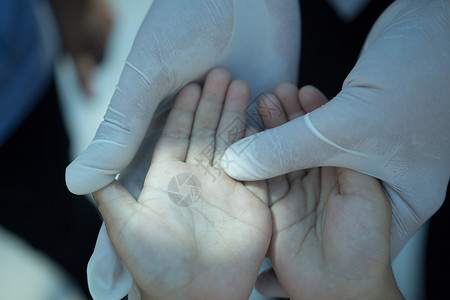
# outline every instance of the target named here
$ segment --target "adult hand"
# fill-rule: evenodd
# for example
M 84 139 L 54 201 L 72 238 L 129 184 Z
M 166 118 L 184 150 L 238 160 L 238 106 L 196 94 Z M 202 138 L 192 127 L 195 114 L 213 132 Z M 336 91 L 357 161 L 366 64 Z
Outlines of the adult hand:
M 58 22 L 64 49 L 72 55 L 84 91 L 89 95 L 91 92 L 90 84 L 91 74 L 96 65 L 102 61 L 105 49 L 106 41 L 111 29 L 112 17 L 110 7 L 107 0 L 70 0 L 66 1 L 54 0 L 50 0 Z
M 243 140 L 230 147 L 225 154 L 233 164 L 223 165 L 228 175 L 241 180 L 257 180 L 317 166 L 336 166 L 354 169 L 382 180 L 384 189 L 391 201 L 393 213 L 391 257 L 395 257 L 410 237 L 443 203 L 450 174 L 450 135 L 449 111 L 450 77 L 450 1 L 400 0 L 394 3 L 383 13 L 370 32 L 357 63 L 346 79 L 341 92 L 331 101 L 319 109 L 279 127 L 260 133 L 244 152 L 239 153 L 235 150 L 247 141 Z M 310 86 L 301 93 L 312 93 Z
M 111 240 L 116 250 L 127 266 L 141 290 L 142 299 L 247 299 L 251 293 L 270 241 L 271 233 L 271 220 L 267 203 L 268 197 L 265 181 L 247 184 L 234 180 L 221 171 L 215 168 L 223 153 L 230 143 L 243 137 L 245 123 L 233 123 L 238 118 L 244 121 L 249 98 L 249 88 L 243 81 L 233 81 L 230 85 L 230 74 L 222 69 L 215 69 L 208 74 L 203 92 L 197 84 L 190 84 L 181 90 L 170 114 L 155 151 L 150 169 L 147 175 L 142 192 L 137 200 L 119 183 L 115 181 L 94 194 Z M 237 136 L 219 135 L 232 124 L 237 125 Z
M 394 278 L 389 258 L 389 242 L 391 218 L 391 208 L 378 180 L 349 169 L 329 167 L 324 167 L 295 172 L 269 180 L 269 199 L 271 207 L 273 230 L 271 242 L 268 254 L 273 265 L 273 269 L 267 270 L 258 277 L 257 288 L 263 295 L 299 299 L 402 299 Z M 285 83 L 278 86 L 271 101 L 265 101 L 264 109 L 283 112 L 264 119 L 267 128 L 279 126 L 319 107 L 326 102 L 326 98 L 319 92 L 299 95 L 297 87 Z
M 117 88 L 112 98 L 104 119 L 98 130 L 93 142 L 89 146 L 67 169 L 66 177 L 68 188 L 75 194 L 85 194 L 98 190 L 114 180 L 115 176 L 127 167 L 141 145 L 155 110 L 162 100 L 174 93 L 188 82 L 200 79 L 214 66 L 221 66 L 227 68 L 234 78 L 239 78 L 248 82 L 255 96 L 259 91 L 271 91 L 280 80 L 295 81 L 297 76 L 299 45 L 299 15 L 298 0 L 280 1 L 275 0 L 265 1 L 254 0 L 248 1 L 229 0 L 225 1 L 204 1 L 155 0 L 141 26 L 125 65 Z

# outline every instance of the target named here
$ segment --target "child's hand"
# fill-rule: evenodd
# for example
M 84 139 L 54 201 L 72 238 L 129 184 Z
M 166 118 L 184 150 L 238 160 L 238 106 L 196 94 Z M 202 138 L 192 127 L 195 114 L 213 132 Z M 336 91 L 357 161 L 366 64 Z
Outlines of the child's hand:
M 402 299 L 391 270 L 390 249 L 391 206 L 382 189 L 378 180 L 369 176 L 345 168 L 324 167 L 295 172 L 269 180 L 269 195 L 272 215 L 273 233 L 269 253 L 273 268 L 259 277 L 257 288 L 265 294 L 273 296 L 284 296 L 283 289 L 291 299 Z M 264 101 L 264 109 L 268 110 L 267 105 L 272 105 L 274 110 L 281 110 L 282 114 L 272 114 L 270 118 L 264 118 L 265 125 L 270 128 L 280 125 L 315 109 L 326 102 L 326 98 L 317 90 L 310 87 L 303 89 L 299 92 L 294 85 L 283 83 L 275 89 L 275 96 L 268 96 L 272 101 Z
M 267 252 L 271 234 L 271 219 L 267 204 L 268 196 L 265 182 L 247 184 L 233 180 L 222 171 L 214 167 L 227 147 L 244 136 L 246 108 L 249 102 L 249 88 L 243 81 L 230 81 L 230 75 L 224 69 L 215 69 L 208 74 L 203 90 L 196 84 L 189 84 L 179 94 L 154 153 L 153 160 L 137 202 L 124 187 L 116 181 L 94 194 L 113 245 L 129 269 L 142 292 L 143 298 L 160 299 L 247 299 L 251 293 L 264 257 Z

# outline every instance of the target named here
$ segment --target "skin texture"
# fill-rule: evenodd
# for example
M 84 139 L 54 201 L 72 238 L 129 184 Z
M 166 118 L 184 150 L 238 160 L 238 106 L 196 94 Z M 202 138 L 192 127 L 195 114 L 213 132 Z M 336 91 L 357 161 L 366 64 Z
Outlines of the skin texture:
M 382 190 L 379 181 L 369 176 L 344 168 L 324 167 L 295 172 L 272 179 L 268 181 L 273 229 L 273 233 L 268 254 L 274 267 L 260 275 L 257 284 L 258 291 L 269 296 L 288 297 L 292 299 L 403 299 L 395 283 L 390 263 L 389 244 L 391 217 L 391 207 L 389 201 Z M 275 95 L 269 95 L 271 102 L 265 101 L 264 109 L 269 102 L 275 112 L 281 110 L 281 114 L 273 114 L 271 118 L 264 118 L 267 129 L 275 127 L 315 109 L 326 103 L 327 99 L 315 88 L 308 86 L 300 91 L 290 83 L 282 83 L 275 88 Z
M 137 201 L 132 196 L 121 184 L 116 181 L 94 194 L 113 245 L 127 266 L 141 290 L 142 299 L 227 299 L 248 299 L 263 259 L 267 251 L 271 234 L 271 221 L 267 201 L 267 191 L 265 182 L 246 184 L 233 180 L 222 171 L 214 169 L 214 161 L 220 158 L 228 143 L 243 137 L 244 127 L 237 131 L 242 133 L 227 142 L 219 141 L 219 133 L 237 118 L 245 118 L 245 107 L 249 97 L 248 85 L 241 81 L 233 81 L 230 85 L 230 74 L 222 69 L 215 69 L 207 76 L 203 92 L 197 84 L 190 84 L 180 92 L 159 141 L 141 193 Z M 192 205 L 185 207 L 179 206 L 170 200 L 168 190 L 169 182 L 180 173 L 192 174 L 199 179 L 201 199 Z M 215 143 L 213 155 L 205 156 L 201 153 L 211 143 Z M 198 160 L 201 156 L 205 159 L 200 166 Z

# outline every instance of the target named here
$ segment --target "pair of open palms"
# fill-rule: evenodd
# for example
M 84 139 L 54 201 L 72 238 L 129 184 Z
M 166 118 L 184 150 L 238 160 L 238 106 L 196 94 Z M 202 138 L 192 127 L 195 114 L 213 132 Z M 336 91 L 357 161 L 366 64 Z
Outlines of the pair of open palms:
M 189 84 L 178 95 L 156 149 L 141 193 L 137 201 L 116 181 L 94 194 L 114 247 L 129 269 L 141 290 L 143 299 L 247 299 L 251 293 L 264 257 L 268 253 L 274 269 L 263 273 L 258 280 L 258 288 L 265 293 L 274 295 L 285 292 L 289 297 L 297 299 L 358 299 L 380 297 L 383 291 L 397 292 L 391 269 L 389 255 L 389 243 L 391 208 L 377 180 L 347 169 L 335 168 L 318 168 L 296 172 L 266 181 L 254 182 L 238 182 L 219 169 L 224 150 L 232 143 L 244 137 L 246 131 L 244 127 L 245 113 L 249 100 L 249 87 L 240 80 L 231 81 L 229 73 L 222 69 L 214 69 L 208 75 L 202 90 L 197 84 Z M 272 100 L 265 103 L 281 108 L 282 113 L 263 118 L 266 127 L 275 127 L 325 104 L 325 97 L 312 88 L 303 89 L 301 93 L 292 85 L 284 83 L 278 86 Z M 175 179 L 178 184 L 190 185 L 189 199 L 177 198 L 177 191 L 170 190 Z M 233 140 L 218 136 L 230 129 L 230 124 L 234 124 Z

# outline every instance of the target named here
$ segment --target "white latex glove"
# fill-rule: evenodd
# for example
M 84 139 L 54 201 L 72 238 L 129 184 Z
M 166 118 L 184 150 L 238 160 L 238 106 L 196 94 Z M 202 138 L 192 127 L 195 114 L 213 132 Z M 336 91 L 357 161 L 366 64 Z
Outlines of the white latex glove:
M 262 91 L 271 92 L 277 83 L 284 80 L 296 83 L 299 60 L 300 34 L 299 9 L 297 0 L 281 1 L 276 0 L 266 1 L 255 0 L 247 1 L 203 1 L 155 0 L 146 17 L 136 38 L 122 74 L 119 84 L 93 142 L 67 169 L 66 178 L 69 189 L 76 194 L 85 194 L 98 190 L 112 181 L 117 174 L 121 172 L 119 180 L 136 198 L 139 194 L 151 160 L 152 153 L 167 112 L 171 105 L 170 96 L 188 82 L 200 79 L 214 66 L 221 66 L 229 70 L 233 78 L 239 78 L 248 82 L 252 90 L 252 100 Z M 120 299 L 128 293 L 133 282 L 131 276 L 113 248 L 103 226 L 100 231 L 96 246 L 87 269 L 89 288 L 94 299 Z M 155 111 L 160 102 L 166 98 L 160 107 Z
M 245 139 L 231 146 L 225 153 L 231 163 L 223 166 L 228 174 L 240 180 L 254 180 L 268 178 L 296 170 L 320 166 L 336 166 L 350 168 L 381 179 L 385 190 L 391 201 L 393 212 L 391 240 L 391 260 L 395 257 L 414 232 L 439 209 L 444 199 L 450 173 L 450 1 L 400 0 L 392 4 L 380 17 L 370 32 L 357 63 L 344 82 L 342 90 L 333 100 L 310 114 L 292 121 L 280 127 L 263 132 L 239 155 L 234 150 L 246 143 Z

